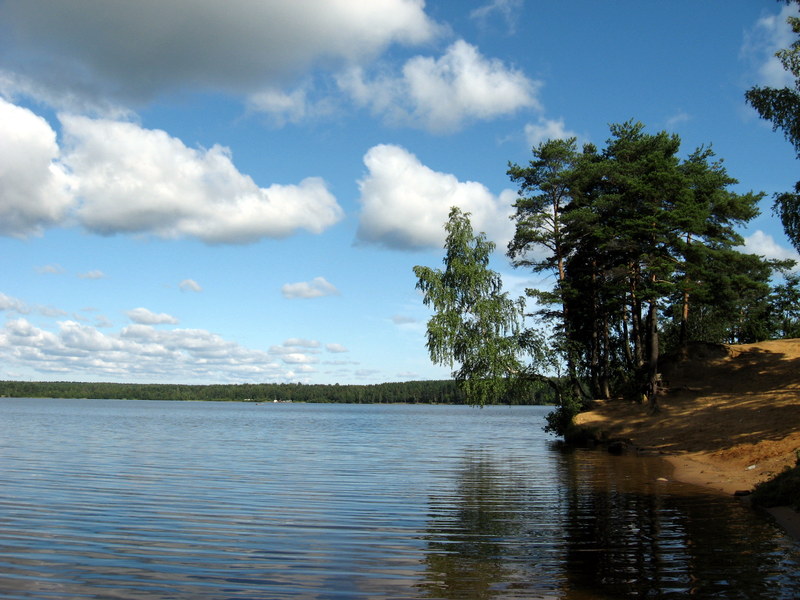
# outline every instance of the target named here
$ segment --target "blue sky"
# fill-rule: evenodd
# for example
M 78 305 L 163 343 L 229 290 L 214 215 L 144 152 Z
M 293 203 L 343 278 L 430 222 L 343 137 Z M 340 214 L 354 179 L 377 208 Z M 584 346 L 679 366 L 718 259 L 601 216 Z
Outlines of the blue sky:
M 793 40 L 784 20 L 790 9 L 773 0 L 643 1 L 423 0 L 181 0 L 110 3 L 103 0 L 0 0 L 0 379 L 199 383 L 280 382 L 363 383 L 448 377 L 449 368 L 431 365 L 423 341 L 428 313 L 415 289 L 414 264 L 441 265 L 444 222 L 450 206 L 460 205 L 500 248 L 493 263 L 515 296 L 538 280 L 510 267 L 502 251 L 513 231 L 508 216 L 517 191 L 506 175 L 508 161 L 526 163 L 532 146 L 545 138 L 572 136 L 603 147 L 610 123 L 639 120 L 652 132 L 665 130 L 681 135 L 683 155 L 710 143 L 743 191 L 766 191 L 761 214 L 743 233 L 748 251 L 772 257 L 796 257 L 770 209 L 772 193 L 789 189 L 799 177 L 792 147 L 744 104 L 743 91 L 756 84 L 783 86 L 787 80 L 771 54 Z

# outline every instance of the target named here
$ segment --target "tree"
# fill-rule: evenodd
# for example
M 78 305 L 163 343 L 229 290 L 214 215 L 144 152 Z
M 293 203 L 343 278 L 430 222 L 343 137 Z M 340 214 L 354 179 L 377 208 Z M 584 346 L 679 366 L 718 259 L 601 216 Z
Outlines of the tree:
M 501 277 L 487 266 L 495 245 L 487 240 L 484 234 L 474 235 L 468 214 L 454 207 L 450 212 L 445 228 L 447 235 L 445 245 L 444 270 L 415 265 L 414 272 L 418 279 L 417 288 L 423 292 L 423 303 L 436 311 L 427 324 L 427 346 L 433 363 L 459 367 L 452 374 L 464 388 L 468 401 L 480 405 L 498 400 L 509 388 L 513 377 L 526 370 L 521 358 L 521 343 L 522 303 L 511 299 L 502 289 Z
M 746 92 L 745 96 L 749 104 L 754 107 L 761 117 L 773 122 L 773 130 L 781 129 L 787 139 L 794 147 L 799 159 L 800 157 L 800 18 L 791 16 L 786 19 L 798 38 L 787 48 L 778 51 L 776 55 L 784 67 L 794 78 L 794 87 L 775 88 L 755 86 Z M 775 195 L 775 206 L 787 235 L 795 247 L 800 251 L 800 180 L 793 191 Z M 796 4 L 800 7 L 800 0 L 786 0 L 787 4 Z
M 527 267 L 534 273 L 551 272 L 557 280 L 552 291 L 529 289 L 525 293 L 545 306 L 536 314 L 554 325 L 552 344 L 565 358 L 567 369 L 573 392 L 576 396 L 583 395 L 577 374 L 575 353 L 570 344 L 571 335 L 567 329 L 571 321 L 568 315 L 568 307 L 564 293 L 566 288 L 566 263 L 568 252 L 565 241 L 563 215 L 570 203 L 574 186 L 572 180 L 579 155 L 576 148 L 576 137 L 565 140 L 558 139 L 545 141 L 532 149 L 533 157 L 526 168 L 511 162 L 507 173 L 511 179 L 519 185 L 519 197 L 515 204 L 515 235 L 508 245 L 507 254 L 516 268 Z
M 552 292 L 535 291 L 536 298 L 550 306 L 537 314 L 554 321 L 562 338 L 557 345 L 565 355 L 571 376 L 580 375 L 593 398 L 607 398 L 624 387 L 638 398 L 648 398 L 655 408 L 659 384 L 658 363 L 664 342 L 661 333 L 668 330 L 670 342 L 685 346 L 700 329 L 694 326 L 711 313 L 703 304 L 714 292 L 731 294 L 729 315 L 714 312 L 714 321 L 728 333 L 740 325 L 732 306 L 749 311 L 765 298 L 765 274 L 772 270 L 763 260 L 735 251 L 743 241 L 736 228 L 756 216 L 760 193 L 737 194 L 728 189 L 738 181 L 729 176 L 710 148 L 701 147 L 684 160 L 679 157 L 680 138 L 666 132 L 648 134 L 641 123 L 629 122 L 611 126 L 611 136 L 602 152 L 589 144 L 579 153 L 573 140 L 552 140 L 535 147 L 528 168 L 512 164 L 508 174 L 520 185 L 520 198 L 516 204 L 516 233 L 508 249 L 515 266 L 553 273 L 556 281 Z
M 769 304 L 771 311 L 772 323 L 775 334 L 787 338 L 800 338 L 800 275 L 795 273 L 786 275 L 784 283 L 778 285 L 773 289 Z

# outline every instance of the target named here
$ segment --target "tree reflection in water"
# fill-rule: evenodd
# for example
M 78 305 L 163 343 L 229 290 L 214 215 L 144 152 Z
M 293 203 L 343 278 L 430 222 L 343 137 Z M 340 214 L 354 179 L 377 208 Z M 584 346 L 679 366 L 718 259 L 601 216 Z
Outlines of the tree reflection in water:
M 663 463 L 634 456 L 611 457 L 601 452 L 578 451 L 561 455 L 563 484 L 568 489 L 566 531 L 566 569 L 569 589 L 586 594 L 600 591 L 613 597 L 638 598 L 708 598 L 787 599 L 800 597 L 800 547 L 787 539 L 772 525 L 732 499 L 691 486 L 664 480 Z
M 800 544 L 792 543 L 770 524 L 733 500 L 664 479 L 664 462 L 636 457 L 613 457 L 600 451 L 553 452 L 559 467 L 550 478 L 537 477 L 534 465 L 510 461 L 499 463 L 476 451 L 465 456 L 451 493 L 430 497 L 429 522 L 426 533 L 426 581 L 420 587 L 425 597 L 451 599 L 557 598 L 563 600 L 608 600 L 614 598 L 637 598 L 792 599 L 800 597 Z
M 453 599 L 534 598 L 558 598 L 560 552 L 550 541 L 561 536 L 559 520 L 551 511 L 558 509 L 550 501 L 551 490 L 537 489 L 525 475 L 531 467 L 511 461 L 500 465 L 478 451 L 466 456 L 452 494 L 430 497 L 430 522 L 427 528 L 426 583 L 421 586 L 429 597 Z

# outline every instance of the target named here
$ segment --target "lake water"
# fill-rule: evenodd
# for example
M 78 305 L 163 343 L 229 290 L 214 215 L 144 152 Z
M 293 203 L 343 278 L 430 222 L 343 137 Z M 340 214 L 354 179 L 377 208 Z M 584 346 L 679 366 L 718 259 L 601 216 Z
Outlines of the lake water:
M 471 599 L 544 598 L 551 599 L 692 598 L 792 599 L 800 597 L 800 548 L 771 523 L 733 500 L 659 478 L 666 475 L 661 461 L 586 451 L 561 452 L 541 430 L 546 409 L 538 407 L 469 407 L 397 405 L 334 405 L 1 399 L 0 404 L 0 596 L 4 598 L 190 599 L 387 599 L 422 598 Z

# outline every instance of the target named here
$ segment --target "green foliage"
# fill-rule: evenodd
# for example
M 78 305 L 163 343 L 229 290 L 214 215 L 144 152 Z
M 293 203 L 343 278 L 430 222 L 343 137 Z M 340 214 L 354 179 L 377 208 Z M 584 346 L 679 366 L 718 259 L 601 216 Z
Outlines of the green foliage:
M 574 419 L 583 408 L 582 402 L 572 394 L 563 396 L 559 405 L 551 412 L 547 415 L 546 420 L 545 431 L 561 437 L 566 437 L 574 426 Z
M 789 47 L 778 51 L 776 55 L 786 71 L 794 77 L 794 86 L 781 88 L 754 87 L 747 91 L 745 95 L 747 102 L 754 107 L 761 117 L 772 122 L 774 130 L 782 130 L 787 140 L 793 145 L 797 155 L 800 159 L 800 18 L 792 16 L 787 18 L 792 30 L 798 37 Z M 775 198 L 775 210 L 779 215 L 787 235 L 798 250 L 800 250 L 800 181 L 798 181 L 793 192 L 777 194 Z M 787 4 L 794 3 L 800 5 L 800 0 L 788 0 Z
M 494 244 L 486 240 L 484 233 L 474 235 L 468 214 L 463 213 L 457 208 L 452 208 L 445 228 L 447 233 L 445 245 L 444 270 L 420 266 L 413 267 L 418 280 L 417 288 L 423 292 L 423 302 L 435 311 L 427 325 L 427 348 L 434 363 L 458 367 L 453 373 L 454 379 L 461 384 L 469 401 L 480 405 L 495 401 L 504 395 L 511 384 L 510 377 L 522 371 L 519 337 L 522 314 L 521 302 L 510 299 L 507 293 L 501 292 L 502 284 L 500 276 L 488 267 Z
M 0 397 L 78 398 L 159 400 L 230 401 L 274 402 L 272 400 L 317 403 L 409 403 L 462 404 L 466 403 L 463 391 L 451 380 L 394 382 L 371 385 L 309 385 L 297 383 L 274 383 L 226 385 L 121 384 L 117 383 L 45 382 L 0 381 Z M 548 388 L 539 384 L 527 396 L 504 399 L 514 403 L 553 403 L 554 399 Z
M 769 300 L 771 334 L 775 337 L 786 338 L 800 338 L 800 274 L 787 274 L 783 283 L 779 284 L 772 290 Z
M 453 208 L 447 226 L 445 270 L 414 267 L 425 301 L 435 312 L 428 325 L 428 349 L 434 362 L 459 366 L 453 376 L 463 385 L 469 401 L 479 403 L 507 396 L 521 380 L 549 381 L 559 408 L 549 417 L 548 430 L 563 436 L 588 400 L 624 394 L 656 403 L 660 382 L 658 364 L 663 345 L 674 352 L 694 341 L 744 343 L 800 332 L 798 309 L 800 278 L 787 277 L 785 285 L 771 288 L 772 276 L 790 265 L 739 252 L 743 241 L 738 229 L 756 216 L 762 193 L 735 193 L 730 188 L 738 183 L 708 147 L 700 147 L 682 160 L 679 136 L 665 132 L 647 133 L 640 122 L 611 125 L 611 135 L 604 150 L 587 144 L 580 153 L 574 140 L 550 140 L 535 147 L 528 167 L 510 163 L 508 174 L 520 187 L 514 218 L 516 231 L 507 251 L 515 266 L 554 275 L 553 290 L 525 290 L 541 307 L 534 313 L 543 329 L 523 328 L 521 305 L 502 293 L 499 275 L 487 267 L 493 245 L 472 231 L 468 216 Z M 560 377 L 544 378 L 543 371 Z
M 566 364 L 573 396 L 604 399 L 628 390 L 634 397 L 655 399 L 658 389 L 658 358 L 665 341 L 674 349 L 691 341 L 738 341 L 770 335 L 769 280 L 779 265 L 736 250 L 744 242 L 736 229 L 756 216 L 761 193 L 735 193 L 729 188 L 736 184 L 709 147 L 701 147 L 682 160 L 679 136 L 665 132 L 649 134 L 641 123 L 631 121 L 610 126 L 611 136 L 603 150 L 587 144 L 580 153 L 573 140 L 550 140 L 533 148 L 533 158 L 527 167 L 511 164 L 508 174 L 520 187 L 514 218 L 517 232 L 507 251 L 515 266 L 553 274 L 557 281 L 552 291 L 528 290 L 528 294 L 543 307 L 534 315 L 550 323 L 554 334 L 549 343 Z M 567 408 L 553 419 L 568 418 L 571 411 Z

